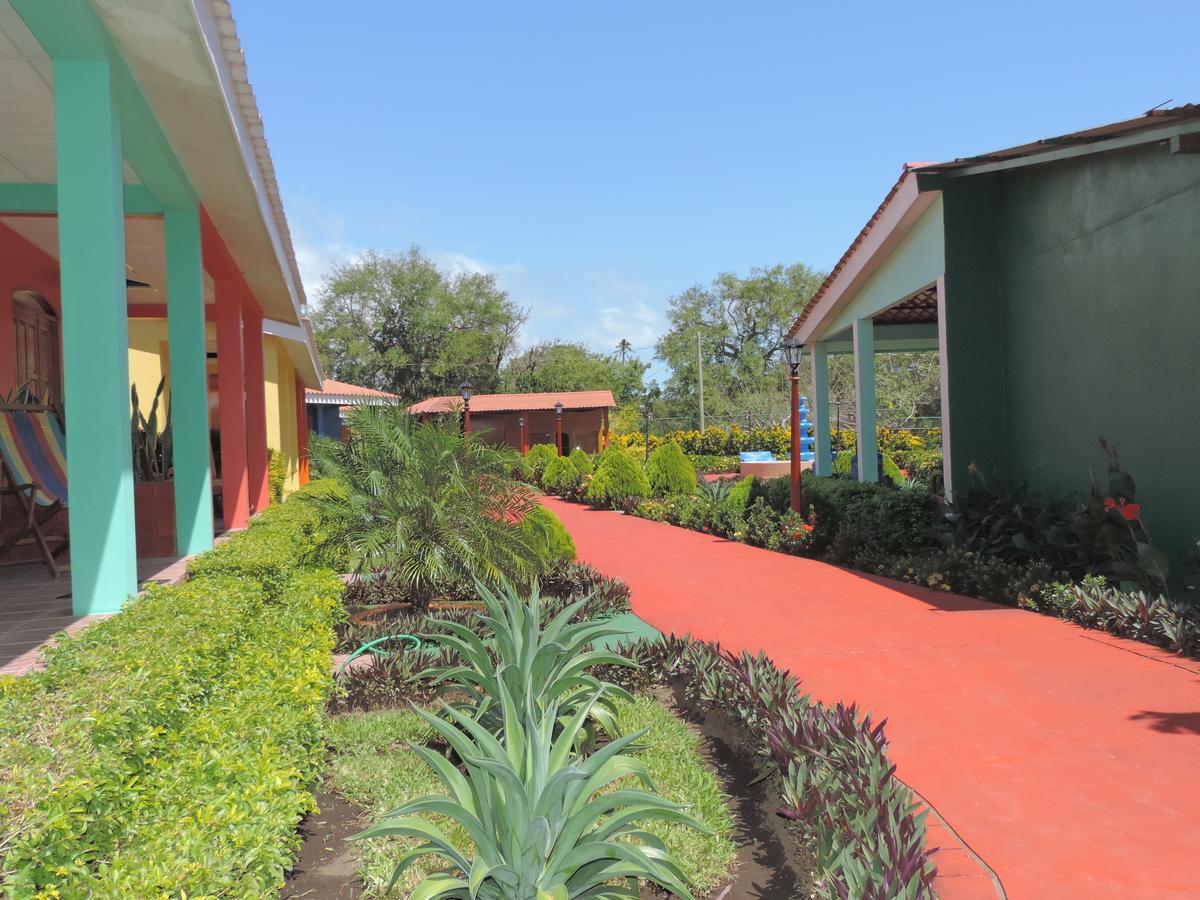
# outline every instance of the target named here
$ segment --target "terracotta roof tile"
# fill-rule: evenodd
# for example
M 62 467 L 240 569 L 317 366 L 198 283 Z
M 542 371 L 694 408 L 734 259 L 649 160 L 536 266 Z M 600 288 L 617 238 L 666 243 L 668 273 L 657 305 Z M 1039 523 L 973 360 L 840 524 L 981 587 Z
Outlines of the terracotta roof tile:
M 306 389 L 306 397 L 326 395 L 334 395 L 348 397 L 366 397 L 396 400 L 397 395 L 379 390 L 340 382 L 330 379 L 324 379 L 322 390 Z
M 560 401 L 566 410 L 577 410 L 615 407 L 616 403 L 611 390 L 597 391 L 496 394 L 472 395 L 470 404 L 472 413 L 503 412 L 527 410 L 550 410 Z M 462 397 L 456 396 L 432 397 L 410 406 L 409 411 L 416 414 L 446 412 L 462 404 Z

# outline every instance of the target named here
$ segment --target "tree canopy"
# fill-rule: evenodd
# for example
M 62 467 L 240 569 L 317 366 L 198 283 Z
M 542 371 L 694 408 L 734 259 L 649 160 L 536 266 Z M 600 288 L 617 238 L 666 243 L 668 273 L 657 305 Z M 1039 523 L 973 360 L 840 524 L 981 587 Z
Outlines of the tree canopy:
M 670 299 L 667 315 L 670 328 L 657 343 L 656 353 L 672 370 L 665 384 L 664 397 L 690 416 L 698 410 L 697 334 L 704 367 L 706 405 L 739 400 L 765 391 L 777 397 L 782 376 L 779 354 L 787 330 L 825 276 L 803 264 L 755 267 L 746 278 L 730 273 L 719 274 L 709 286 L 697 285 Z
M 416 246 L 401 254 L 387 254 L 371 251 L 360 259 L 336 267 L 320 293 L 313 321 L 319 353 L 326 372 L 334 379 L 396 393 L 405 401 L 412 402 L 434 395 L 457 393 L 461 382 L 468 379 L 477 391 L 493 391 L 499 386 L 501 365 L 516 347 L 518 331 L 528 316 L 497 285 L 491 273 L 446 273 Z
M 642 379 L 649 365 L 632 356 L 621 361 L 618 354 L 609 355 L 593 352 L 582 344 L 561 342 L 544 342 L 535 345 L 514 357 L 504 366 L 501 379 L 502 389 L 511 392 L 542 392 L 611 389 L 619 404 L 637 399 L 643 392 Z

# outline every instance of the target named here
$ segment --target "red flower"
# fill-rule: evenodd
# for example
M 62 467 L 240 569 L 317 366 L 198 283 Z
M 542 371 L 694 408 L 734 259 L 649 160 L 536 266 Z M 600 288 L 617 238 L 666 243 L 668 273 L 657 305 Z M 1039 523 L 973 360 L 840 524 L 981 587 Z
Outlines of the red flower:
M 1115 499 L 1107 496 L 1104 500 L 1104 509 L 1107 511 L 1117 510 L 1126 521 L 1132 522 L 1140 520 L 1141 510 L 1141 504 L 1132 502 L 1128 502 L 1123 498 Z
M 1137 503 L 1125 503 L 1118 507 L 1120 514 L 1128 521 L 1136 521 L 1140 519 L 1141 505 Z
M 809 533 L 813 532 L 814 526 L 808 523 L 804 523 L 801 527 L 807 532 Z

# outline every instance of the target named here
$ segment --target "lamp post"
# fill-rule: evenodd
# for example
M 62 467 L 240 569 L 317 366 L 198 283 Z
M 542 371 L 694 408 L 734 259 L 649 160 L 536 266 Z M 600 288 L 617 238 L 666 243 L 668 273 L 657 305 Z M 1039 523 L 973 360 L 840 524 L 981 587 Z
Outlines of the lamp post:
M 563 405 L 560 401 L 555 403 L 554 408 L 556 415 L 557 441 L 558 453 L 559 457 L 563 455 L 563 442 L 562 427 Z
M 799 380 L 798 371 L 801 359 L 802 344 L 793 339 L 786 339 L 783 344 L 783 357 L 790 370 L 791 401 L 790 406 L 791 442 L 790 476 L 791 480 L 790 503 L 791 510 L 802 514 L 801 460 L 801 445 L 799 403 Z
M 519 428 L 519 439 L 520 451 L 522 455 L 527 453 L 527 447 L 525 425 L 525 416 L 520 416 L 518 420 Z
M 464 413 L 463 426 L 464 434 L 471 434 L 470 408 L 471 390 L 471 383 L 465 379 L 460 386 L 461 394 L 464 405 Z

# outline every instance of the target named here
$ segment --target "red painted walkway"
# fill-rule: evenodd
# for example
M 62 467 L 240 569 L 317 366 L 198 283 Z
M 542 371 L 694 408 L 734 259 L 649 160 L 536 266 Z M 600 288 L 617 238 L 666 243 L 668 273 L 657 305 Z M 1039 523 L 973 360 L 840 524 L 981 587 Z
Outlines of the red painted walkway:
M 1200 898 L 1195 862 L 1200 856 L 1200 664 L 1039 615 L 868 577 L 817 562 L 769 552 L 665 525 L 548 499 L 576 540 L 580 558 L 632 586 L 634 611 L 659 629 L 719 640 L 729 649 L 761 649 L 800 677 L 805 688 L 823 701 L 855 701 L 888 720 L 887 732 L 900 777 L 926 797 L 972 849 L 998 873 L 1009 898 L 1123 898 Z M 942 897 L 997 896 L 966 853 L 940 855 Z M 950 846 L 938 829 L 933 843 Z

